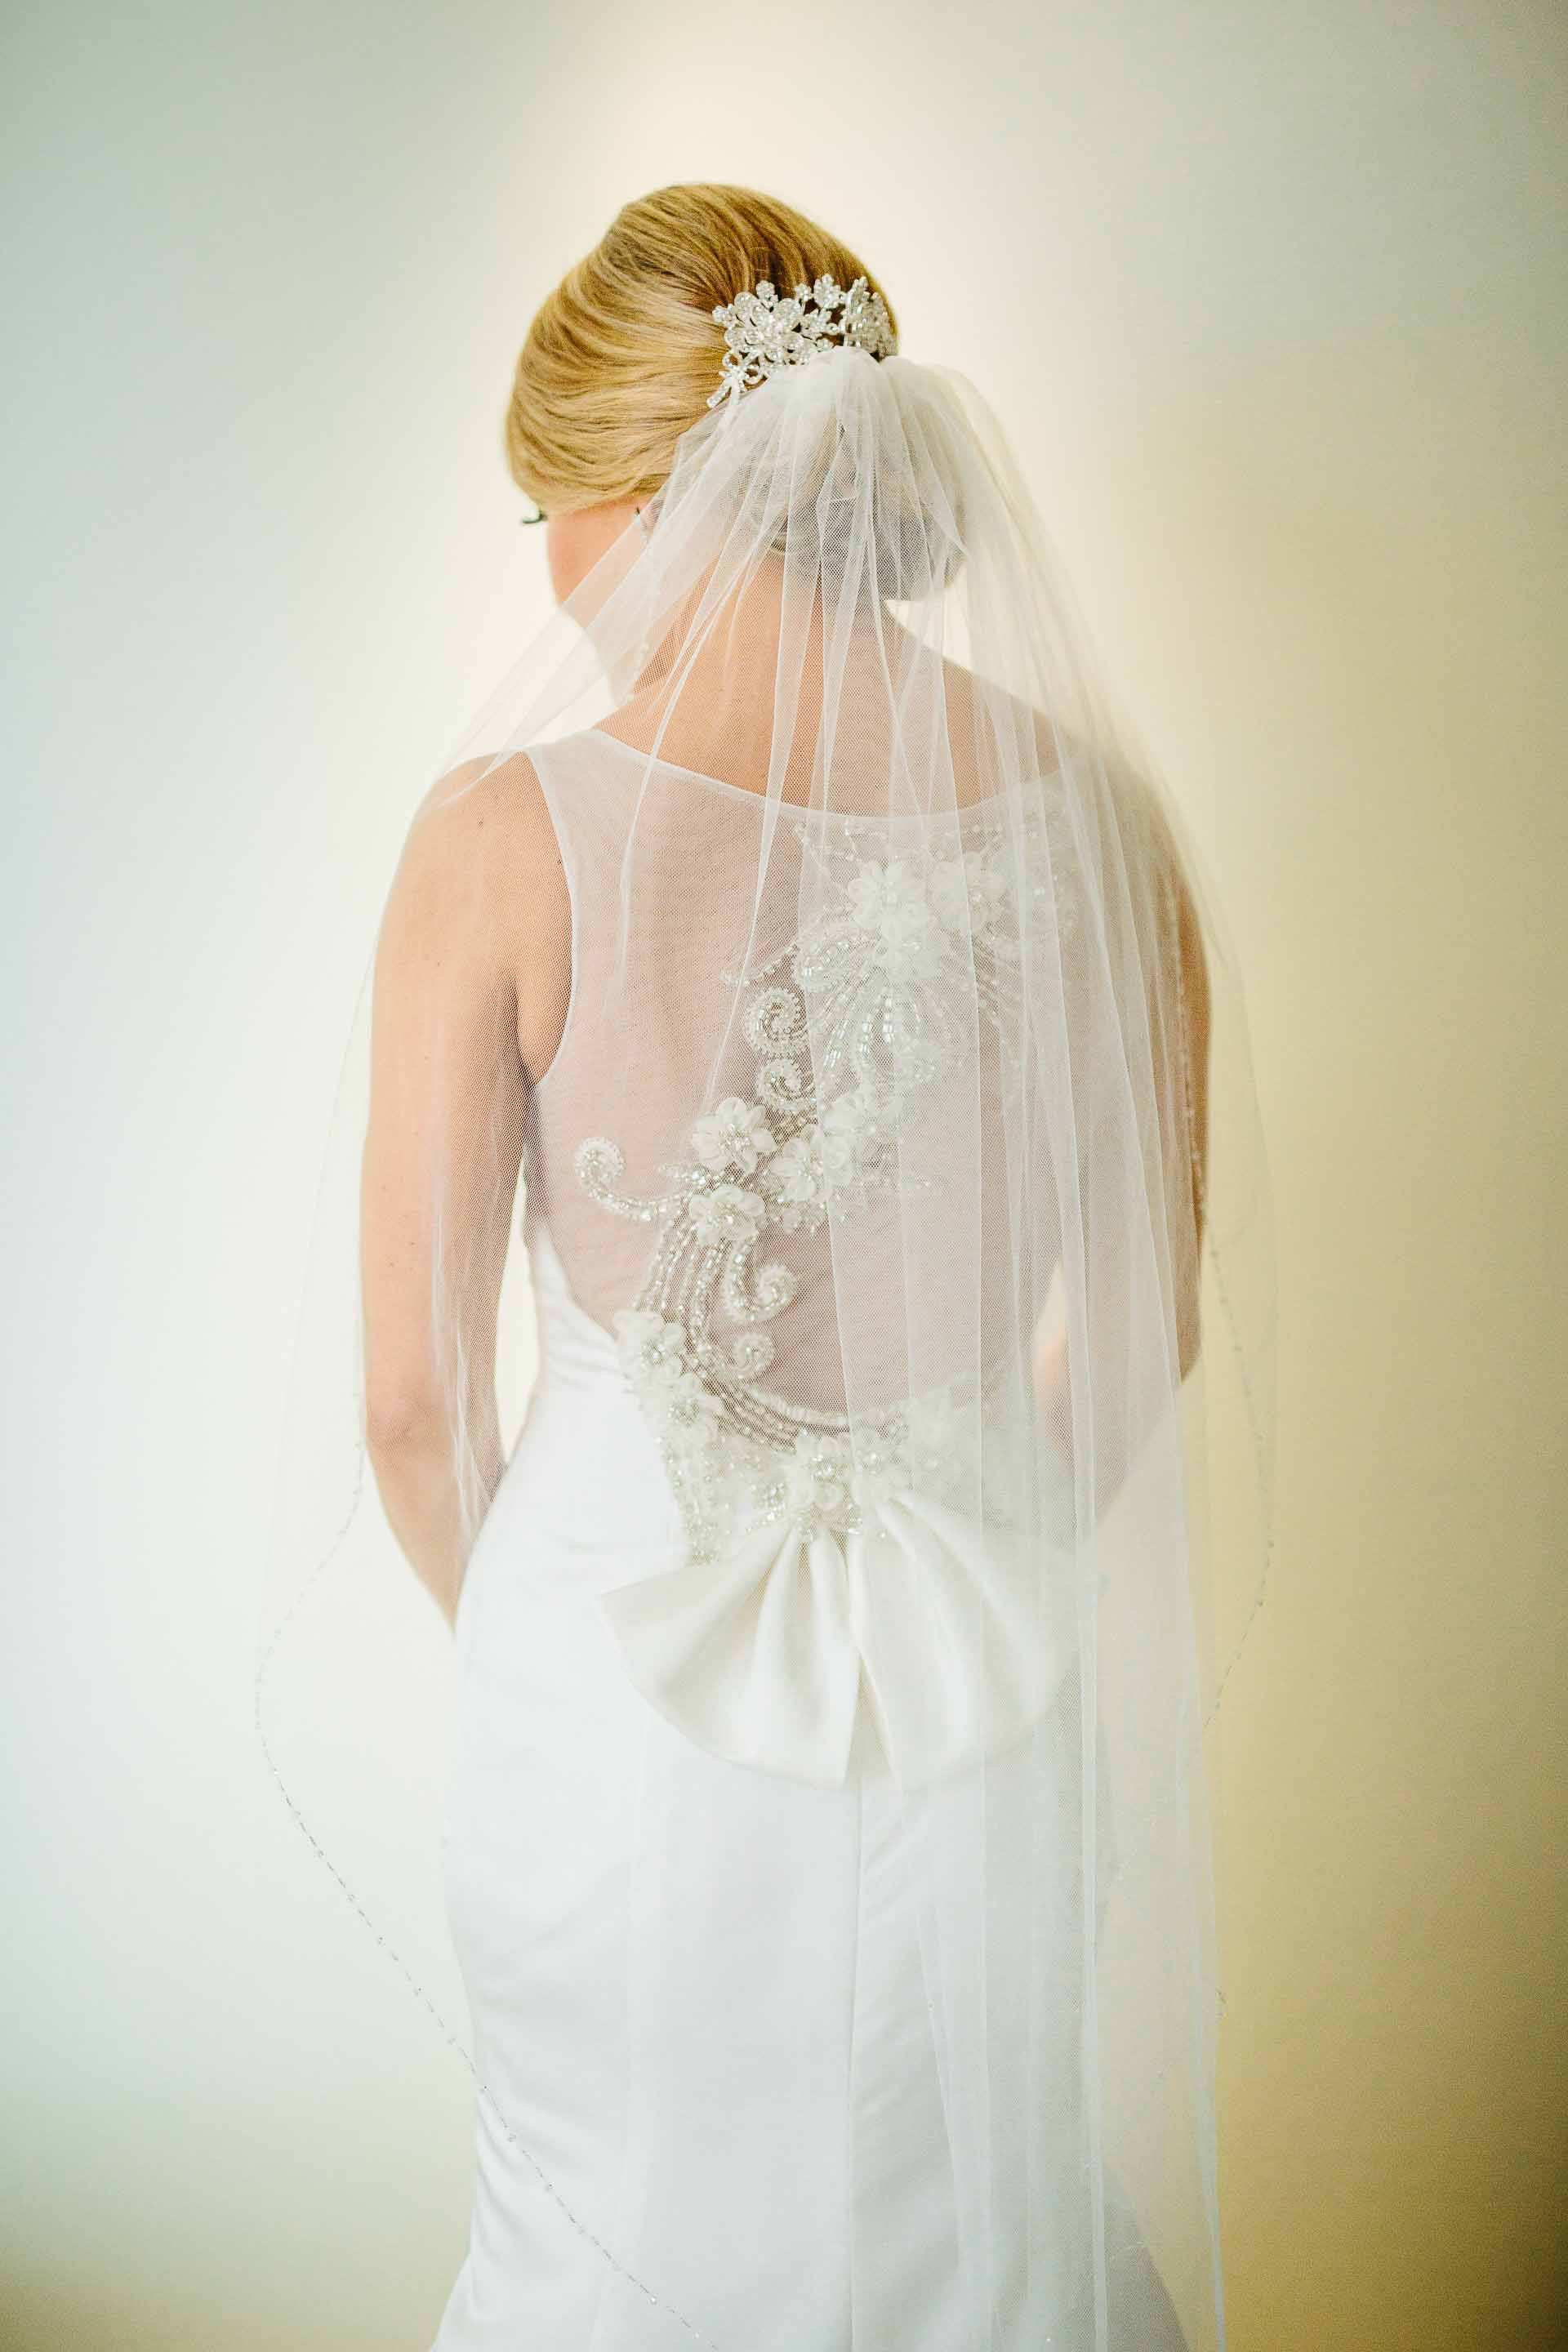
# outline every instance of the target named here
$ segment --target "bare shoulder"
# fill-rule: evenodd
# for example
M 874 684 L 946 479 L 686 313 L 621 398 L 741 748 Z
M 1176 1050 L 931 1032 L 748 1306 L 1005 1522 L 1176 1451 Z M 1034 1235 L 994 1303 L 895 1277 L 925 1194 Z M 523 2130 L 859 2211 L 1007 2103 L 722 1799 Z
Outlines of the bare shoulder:
M 554 842 L 553 830 L 537 770 L 525 751 L 499 756 L 484 755 L 461 762 L 437 778 L 418 806 L 410 835 L 411 842 L 422 829 L 429 833 L 431 853 L 458 859 Z
M 493 889 L 502 900 L 531 880 L 548 895 L 554 886 L 566 887 L 555 832 L 535 765 L 524 751 L 499 757 L 481 757 L 463 762 L 442 774 L 425 795 L 410 826 L 405 853 L 453 886 L 481 896 Z
M 420 802 L 408 828 L 388 905 L 388 931 L 437 938 L 446 945 L 510 955 L 513 942 L 542 941 L 547 950 L 569 923 L 567 886 L 552 823 L 535 766 L 524 752 L 467 761 L 438 776 Z
M 1138 760 L 1117 739 L 1087 742 L 1079 730 L 1056 715 L 1007 692 L 987 687 L 984 704 L 991 725 L 1005 727 L 1018 751 L 1031 753 L 1037 772 L 1046 778 L 1065 770 L 1100 812 L 1100 853 L 1155 886 L 1168 885 L 1174 894 L 1184 937 L 1196 921 L 1183 854 L 1160 790 Z M 950 725 L 968 730 L 976 710 L 976 682 L 972 674 L 952 662 L 944 664 L 948 684 Z
M 570 894 L 555 831 L 535 764 L 525 752 L 468 761 L 443 773 L 427 791 L 410 824 L 384 916 L 378 954 L 380 970 L 416 989 L 457 987 L 474 1005 L 504 1003 L 511 1008 L 523 1069 L 531 1075 L 547 1066 L 559 1035 L 573 954 Z
M 982 704 L 980 684 L 973 673 L 949 656 L 942 665 L 950 737 L 955 745 L 975 740 L 976 722 L 983 711 L 987 730 L 1005 734 L 1017 752 L 1030 760 L 1037 774 L 1049 775 L 1060 765 L 1070 740 L 1051 716 L 1013 693 L 986 682 Z

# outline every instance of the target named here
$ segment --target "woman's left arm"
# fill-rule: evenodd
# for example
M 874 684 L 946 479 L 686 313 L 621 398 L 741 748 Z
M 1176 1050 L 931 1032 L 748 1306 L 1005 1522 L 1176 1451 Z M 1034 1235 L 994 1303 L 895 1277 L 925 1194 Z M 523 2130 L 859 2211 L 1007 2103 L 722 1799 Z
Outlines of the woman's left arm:
M 388 1521 L 411 1566 L 452 1622 L 471 1541 L 504 1466 L 495 1390 L 496 1318 L 521 1162 L 526 1087 L 518 1041 L 515 958 L 505 916 L 509 778 L 479 761 L 442 780 L 424 803 L 407 838 L 384 914 L 373 978 L 370 1109 L 362 1171 L 361 1227 L 367 1448 Z

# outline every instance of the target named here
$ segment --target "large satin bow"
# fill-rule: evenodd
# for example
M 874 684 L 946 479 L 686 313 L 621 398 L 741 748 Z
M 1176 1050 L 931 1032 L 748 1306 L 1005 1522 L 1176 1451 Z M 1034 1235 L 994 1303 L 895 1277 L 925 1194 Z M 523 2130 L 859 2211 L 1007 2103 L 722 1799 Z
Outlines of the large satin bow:
M 686 1561 L 600 1593 L 597 1600 L 629 1676 L 649 1703 L 700 1747 L 721 1757 L 826 1788 L 845 1781 L 862 1688 L 893 1776 L 907 1789 L 932 1780 L 1019 1738 L 1048 1704 L 1063 1672 L 1052 1639 L 1043 1546 L 1031 1550 L 910 1489 L 863 1506 L 860 1526 L 846 1535 L 769 1524 L 752 1530 L 716 1562 Z

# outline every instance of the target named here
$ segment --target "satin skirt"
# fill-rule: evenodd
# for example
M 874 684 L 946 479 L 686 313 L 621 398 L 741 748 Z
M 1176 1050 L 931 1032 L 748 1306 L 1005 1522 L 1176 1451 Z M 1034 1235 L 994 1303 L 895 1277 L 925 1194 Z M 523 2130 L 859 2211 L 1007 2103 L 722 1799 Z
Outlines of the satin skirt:
M 457 1726 L 446 1817 L 447 1908 L 469 2002 L 479 2093 L 474 2203 L 467 2251 L 432 2352 L 966 2352 L 977 2337 L 963 2276 L 952 2162 L 919 1924 L 908 1815 L 863 1707 L 844 1786 L 821 1790 L 711 1756 L 654 1710 L 626 1673 L 596 1598 L 668 1556 L 679 1534 L 673 1496 L 611 1339 L 574 1301 L 542 1223 L 529 1239 L 542 1363 L 521 1434 L 472 1554 L 457 1618 Z M 989 2345 L 1036 2352 L 1028 2198 L 1021 2165 L 1000 2168 L 988 2221 Z M 1142 2249 L 1124 2249 L 1117 2271 L 1134 2322 L 1112 2341 L 1177 2352 L 1184 2341 Z M 1031 2079 L 1025 2055 L 992 2049 L 999 2078 Z M 1059 2334 L 1064 2352 L 1095 2341 L 1087 2312 Z
M 437 2352 L 651 2352 L 708 2341 L 733 2352 L 849 2352 L 850 2346 L 952 2352 L 957 2267 L 942 2112 L 896 1792 L 867 1730 L 854 1780 L 822 1791 L 708 1756 L 657 1715 L 624 1674 L 595 1599 L 676 1535 L 673 1497 L 610 1339 L 576 1305 L 542 1231 L 531 1246 L 542 1363 L 523 1430 L 470 1560 L 458 1617 L 458 1724 L 446 1818 L 448 1917 L 468 1990 L 480 2082 L 477 2175 L 469 2244 L 435 2343 Z

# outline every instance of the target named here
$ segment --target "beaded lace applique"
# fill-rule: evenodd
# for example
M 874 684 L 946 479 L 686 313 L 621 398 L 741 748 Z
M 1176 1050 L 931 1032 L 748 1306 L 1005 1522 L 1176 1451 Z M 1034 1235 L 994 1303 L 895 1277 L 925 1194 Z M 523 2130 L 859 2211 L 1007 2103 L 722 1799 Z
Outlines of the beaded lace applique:
M 822 877 L 822 909 L 780 954 L 728 982 L 742 989 L 742 1028 L 756 1057 L 750 1093 L 722 1098 L 691 1128 L 688 1158 L 665 1167 L 670 1189 L 652 1198 L 626 1193 L 621 1148 L 602 1134 L 584 1138 L 574 1157 L 578 1181 L 605 1209 L 661 1229 L 637 1302 L 614 1317 L 620 1361 L 656 1432 L 694 1560 L 716 1558 L 738 1528 L 768 1521 L 844 1536 L 858 1524 L 863 1505 L 910 1485 L 946 1500 L 960 1481 L 972 1411 L 946 1389 L 925 1392 L 873 1417 L 842 1411 L 795 1402 L 765 1384 L 775 1345 L 767 1328 L 796 1295 L 796 1275 L 761 1251 L 769 1226 L 816 1232 L 827 1219 L 911 1181 L 900 1166 L 899 1136 L 921 1094 L 951 1066 L 961 1042 L 957 1024 L 976 983 L 983 1015 L 1001 1021 L 1016 997 L 1021 944 L 1006 836 L 1000 818 L 969 819 L 956 848 L 934 854 L 866 856 L 862 837 L 882 828 L 849 818 L 826 845 L 813 842 Z M 1071 930 L 1074 903 L 1054 878 L 1045 840 L 1051 780 L 1023 805 L 1026 887 L 1034 898 L 1056 896 L 1058 934 Z M 740 1332 L 721 1338 L 712 1320 L 719 1307 Z

